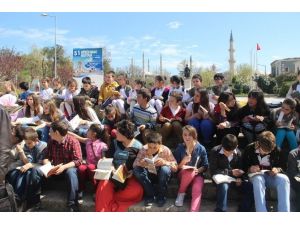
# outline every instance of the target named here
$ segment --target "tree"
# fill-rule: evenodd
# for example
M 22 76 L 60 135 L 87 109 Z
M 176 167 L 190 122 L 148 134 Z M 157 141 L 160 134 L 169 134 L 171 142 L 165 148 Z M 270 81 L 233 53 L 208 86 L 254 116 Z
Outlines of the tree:
M 44 57 L 43 70 L 43 77 L 47 76 L 50 77 L 54 77 L 55 73 L 55 48 L 53 47 L 45 47 L 42 49 L 42 53 Z M 70 59 L 69 58 L 65 56 L 65 51 L 63 46 L 59 45 L 57 45 L 56 48 L 56 52 L 57 68 L 64 65 L 70 61 Z M 51 70 L 47 70 L 47 68 L 52 68 Z
M 211 68 L 206 68 L 202 69 L 201 67 L 200 71 L 201 70 L 202 82 L 203 87 L 209 87 L 213 86 L 214 82 L 213 84 L 213 77 L 215 73 Z
M 24 60 L 24 69 L 20 78 L 20 80 L 24 80 L 28 81 L 28 79 L 31 80 L 34 78 L 38 78 L 42 76 L 50 68 L 45 68 L 46 64 L 44 62 L 44 58 L 42 50 L 34 46 L 33 46 L 30 53 L 22 56 Z
M 253 71 L 250 65 L 248 64 L 242 64 L 237 66 L 237 71 L 235 77 L 238 82 L 245 84 L 250 84 L 252 77 Z
M 23 68 L 24 65 L 22 57 L 20 54 L 13 49 L 3 48 L 1 49 L 0 50 L 0 80 L 10 79 L 17 78 L 17 76 Z

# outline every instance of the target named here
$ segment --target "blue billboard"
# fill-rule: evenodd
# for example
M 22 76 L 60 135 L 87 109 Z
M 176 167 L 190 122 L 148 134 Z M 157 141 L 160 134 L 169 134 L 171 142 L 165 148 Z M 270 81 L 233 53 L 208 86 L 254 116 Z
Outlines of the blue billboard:
M 80 77 L 90 75 L 104 74 L 103 73 L 103 59 L 102 48 L 77 48 L 73 49 L 73 65 L 75 73 L 75 75 L 73 76 Z

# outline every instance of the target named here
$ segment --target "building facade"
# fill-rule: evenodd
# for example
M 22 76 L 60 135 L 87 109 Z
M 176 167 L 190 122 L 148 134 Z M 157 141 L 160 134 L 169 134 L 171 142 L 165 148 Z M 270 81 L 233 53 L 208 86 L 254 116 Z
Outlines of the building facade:
M 274 76 L 284 75 L 285 74 L 298 73 L 299 70 L 300 72 L 300 57 L 297 57 L 293 58 L 287 58 L 273 61 L 271 64 L 271 74 Z

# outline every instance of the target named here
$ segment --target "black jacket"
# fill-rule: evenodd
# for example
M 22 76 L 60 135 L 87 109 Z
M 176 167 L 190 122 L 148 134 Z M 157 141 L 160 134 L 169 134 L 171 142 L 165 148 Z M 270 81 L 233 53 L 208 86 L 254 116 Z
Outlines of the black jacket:
M 269 167 L 263 166 L 261 166 L 259 162 L 258 158 L 258 154 L 256 153 L 255 144 L 256 143 L 252 143 L 247 146 L 243 155 L 243 169 L 245 172 L 249 172 L 248 171 L 251 166 L 258 165 L 260 165 L 261 170 L 262 169 L 266 169 L 269 170 L 274 167 L 284 169 L 285 167 L 285 163 L 277 147 L 269 154 L 270 156 L 270 165 Z
M 96 104 L 98 100 L 99 96 L 99 91 L 97 87 L 96 86 L 92 86 L 90 90 L 89 91 L 85 91 L 82 87 L 80 93 L 78 94 L 84 96 L 88 96 L 90 97 L 93 104 Z
M 227 157 L 224 154 L 220 153 L 222 147 L 223 146 L 219 145 L 214 147 L 211 151 L 209 160 L 209 164 L 211 175 L 222 174 L 226 175 L 233 176 L 232 171 L 234 169 L 242 169 L 242 158 L 240 150 L 236 149 L 236 153 L 233 153 L 233 159 L 229 162 Z

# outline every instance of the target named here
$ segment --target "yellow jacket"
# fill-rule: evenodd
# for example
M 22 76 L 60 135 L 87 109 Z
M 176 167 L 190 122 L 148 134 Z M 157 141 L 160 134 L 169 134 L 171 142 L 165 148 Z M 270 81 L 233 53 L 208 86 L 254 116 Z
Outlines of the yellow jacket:
M 110 84 L 103 83 L 100 88 L 99 100 L 103 102 L 104 101 L 113 96 L 113 95 L 117 95 L 120 93 L 115 89 L 120 85 L 115 81 Z

